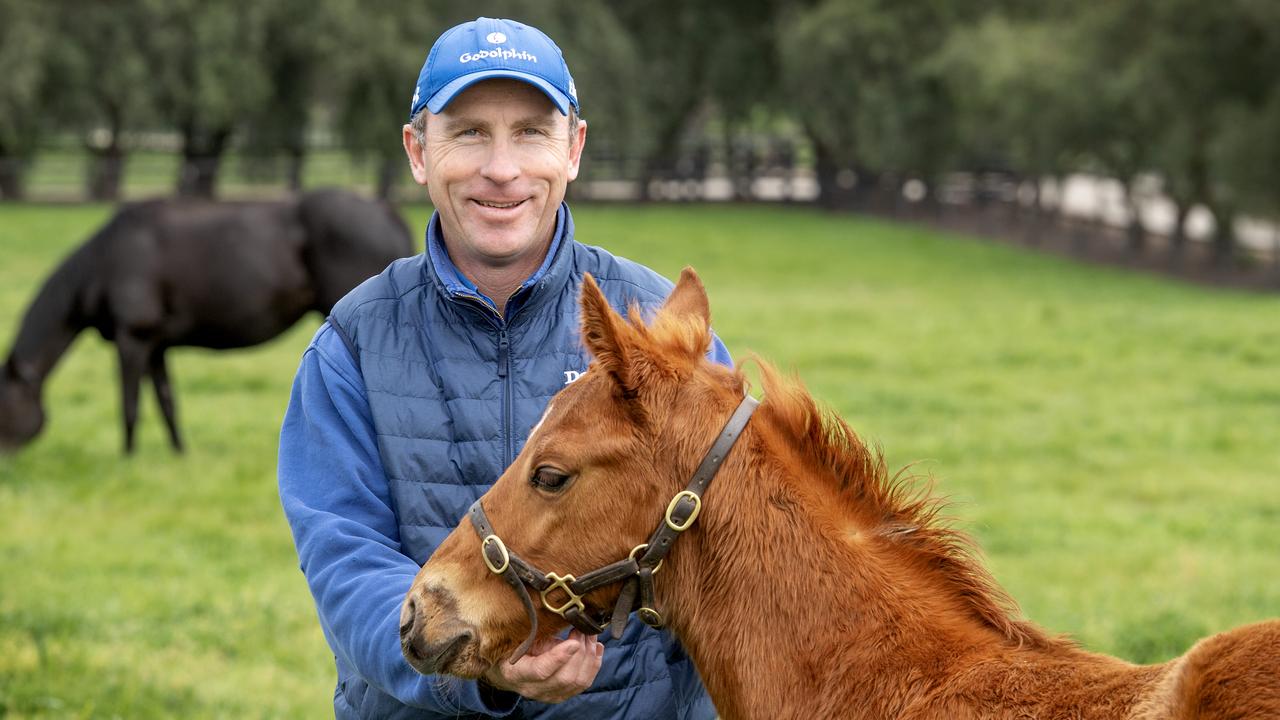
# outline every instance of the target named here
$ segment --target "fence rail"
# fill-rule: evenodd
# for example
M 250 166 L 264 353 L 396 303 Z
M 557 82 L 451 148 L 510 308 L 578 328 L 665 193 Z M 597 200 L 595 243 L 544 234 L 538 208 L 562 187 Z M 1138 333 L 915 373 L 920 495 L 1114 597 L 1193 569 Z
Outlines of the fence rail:
M 1187 273 L 1212 266 L 1212 275 L 1249 278 L 1243 284 L 1269 286 L 1280 284 L 1280 226 L 1247 216 L 1234 221 L 1235 245 L 1231 258 L 1212 257 L 1213 216 L 1201 206 L 1192 209 L 1185 220 L 1186 246 L 1177 248 L 1170 240 L 1177 212 L 1173 203 L 1159 192 L 1156 179 L 1141 184 L 1134 201 L 1144 227 L 1139 248 L 1129 230 L 1133 213 L 1119 181 L 1086 175 L 1071 175 L 1061 182 L 1043 181 L 1038 189 L 1004 175 L 953 173 L 934 189 L 911 179 L 848 204 L 851 210 L 1035 245 L 1075 256 Z M 600 202 L 735 202 L 813 204 L 820 200 L 822 187 L 805 154 L 765 147 L 762 151 L 731 154 L 696 153 L 637 178 L 638 160 L 605 153 L 584 159 L 583 173 L 570 189 L 572 200 Z M 79 151 L 48 151 L 37 156 L 27 168 L 23 199 L 40 202 L 80 202 L 90 200 L 91 157 Z M 218 166 L 216 195 L 229 199 L 282 197 L 290 194 L 290 157 L 229 153 Z M 310 152 L 302 164 L 298 179 L 302 188 L 341 186 L 369 194 L 378 193 L 384 169 L 376 159 L 354 157 L 340 149 Z M 182 161 L 178 153 L 151 150 L 132 153 L 123 161 L 119 199 L 130 200 L 174 194 Z M 412 183 L 406 164 L 391 169 L 389 195 L 393 200 L 415 202 L 425 198 L 425 191 Z M 841 192 L 857 185 L 852 172 L 835 176 Z

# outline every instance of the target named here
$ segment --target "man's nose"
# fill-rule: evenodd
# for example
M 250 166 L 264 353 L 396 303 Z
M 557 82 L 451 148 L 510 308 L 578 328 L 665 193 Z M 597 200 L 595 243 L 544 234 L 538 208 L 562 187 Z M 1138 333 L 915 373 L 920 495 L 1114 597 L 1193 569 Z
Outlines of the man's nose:
M 509 141 L 499 140 L 492 144 L 487 160 L 481 170 L 481 175 L 494 183 L 503 184 L 513 181 L 520 175 L 520 167 L 517 155 L 517 151 Z

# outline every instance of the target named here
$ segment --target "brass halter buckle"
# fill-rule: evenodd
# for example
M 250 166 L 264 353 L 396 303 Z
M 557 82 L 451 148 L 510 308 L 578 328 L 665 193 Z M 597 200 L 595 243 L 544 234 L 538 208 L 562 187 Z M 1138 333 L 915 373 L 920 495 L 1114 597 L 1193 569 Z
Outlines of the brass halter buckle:
M 667 507 L 665 515 L 665 524 L 672 530 L 676 532 L 682 532 L 690 528 L 698 516 L 700 512 L 702 505 L 701 497 L 696 493 L 689 490 L 684 490 L 674 496 Z M 686 497 L 691 499 L 694 503 L 694 509 L 683 523 L 676 524 L 672 516 L 681 499 Z
M 545 578 L 553 583 L 541 592 L 541 599 L 547 610 L 563 617 L 570 608 L 577 608 L 579 612 L 583 612 L 585 608 L 580 596 L 573 592 L 568 585 L 576 580 L 572 574 L 561 576 L 553 572 L 548 572 Z M 563 604 L 557 607 L 552 605 L 548 599 L 548 594 L 557 589 L 563 590 L 567 594 L 568 598 Z
M 510 556 L 509 552 L 500 538 L 495 534 L 491 534 L 484 538 L 481 544 L 481 554 L 485 564 L 491 572 L 497 575 L 501 575 L 507 570 L 510 565 Z M 486 551 L 491 541 L 496 543 L 502 558 L 501 565 L 495 566 L 491 560 Z

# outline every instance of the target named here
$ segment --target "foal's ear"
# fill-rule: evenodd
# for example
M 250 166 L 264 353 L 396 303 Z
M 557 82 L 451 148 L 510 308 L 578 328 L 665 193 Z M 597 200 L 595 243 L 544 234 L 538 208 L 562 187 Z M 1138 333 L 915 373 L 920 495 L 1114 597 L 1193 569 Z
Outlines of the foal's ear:
M 587 273 L 583 278 L 580 301 L 583 343 L 604 369 L 613 375 L 624 391 L 629 390 L 630 358 L 628 335 L 632 330 L 610 305 L 591 275 Z
M 690 267 L 686 266 L 682 271 L 675 287 L 660 310 L 661 314 L 683 317 L 697 320 L 702 326 L 709 329 L 710 321 L 709 301 L 704 287 L 696 272 Z

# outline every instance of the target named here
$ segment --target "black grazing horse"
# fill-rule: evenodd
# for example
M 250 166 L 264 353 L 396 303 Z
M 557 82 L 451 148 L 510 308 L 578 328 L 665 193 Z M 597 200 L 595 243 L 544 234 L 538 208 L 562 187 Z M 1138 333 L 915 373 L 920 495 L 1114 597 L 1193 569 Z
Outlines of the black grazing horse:
M 47 377 L 81 329 L 95 328 L 118 348 L 126 452 L 132 452 L 141 378 L 151 377 L 175 450 L 182 449 L 164 355 L 166 348 L 181 345 L 219 349 L 251 346 L 279 335 L 312 309 L 326 315 L 335 302 L 360 282 L 414 249 L 406 224 L 391 207 L 340 190 L 320 190 L 287 201 L 220 203 L 184 200 L 158 200 L 127 205 L 54 271 L 29 307 L 0 376 L 0 449 L 19 447 L 34 438 L 43 426 L 42 387 Z

